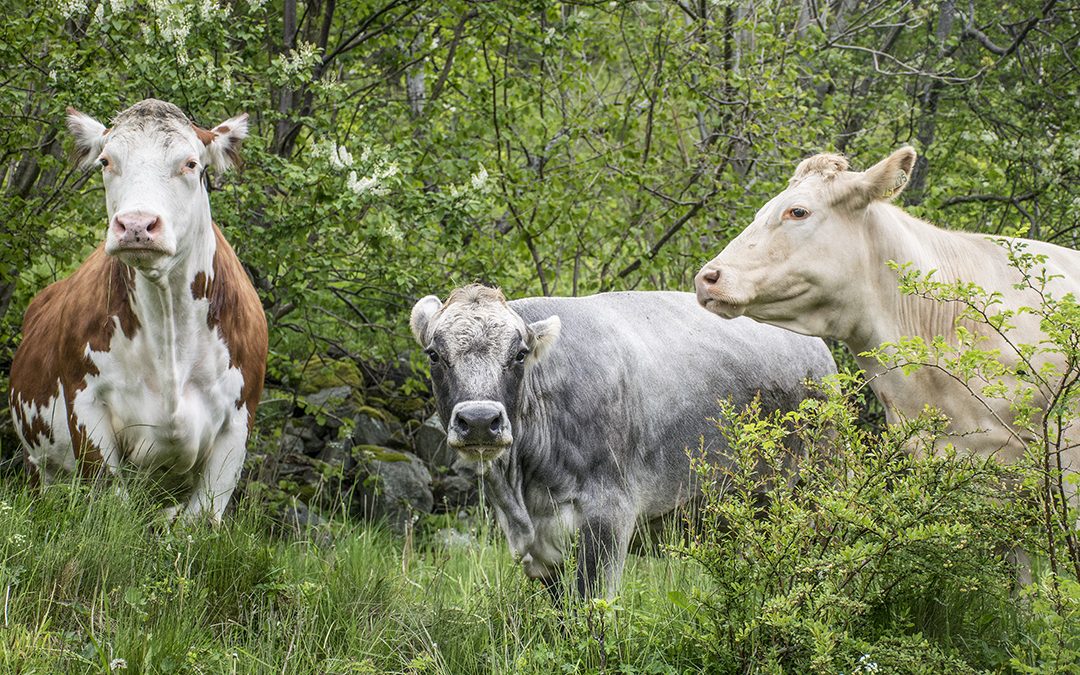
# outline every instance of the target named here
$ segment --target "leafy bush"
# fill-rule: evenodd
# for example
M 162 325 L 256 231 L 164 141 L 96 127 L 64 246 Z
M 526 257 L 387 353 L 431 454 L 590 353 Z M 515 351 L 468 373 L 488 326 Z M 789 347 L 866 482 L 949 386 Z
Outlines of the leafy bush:
M 678 603 L 696 609 L 697 645 L 710 652 L 724 671 L 805 672 L 954 672 L 1001 667 L 1012 658 L 1045 666 L 1040 657 L 1014 655 L 1026 645 L 1031 622 L 1054 622 L 1041 604 L 1025 601 L 1023 597 L 1049 598 L 1044 591 L 1031 586 L 1022 597 L 1013 593 L 1018 571 L 1008 561 L 1015 546 L 1031 547 L 1038 533 L 1039 515 L 1036 503 L 1020 497 L 1013 468 L 1006 469 L 992 460 L 927 452 L 944 429 L 944 420 L 928 416 L 879 432 L 860 426 L 853 394 L 859 380 L 843 374 L 826 385 L 823 398 L 806 400 L 796 412 L 765 415 L 755 406 L 740 411 L 723 405 L 721 427 L 731 446 L 731 466 L 719 468 L 695 457 L 695 466 L 705 488 L 700 527 L 691 541 L 673 548 L 681 556 L 701 563 L 709 582 L 689 596 L 673 596 Z M 794 456 L 783 443 L 792 434 L 802 441 L 802 452 Z

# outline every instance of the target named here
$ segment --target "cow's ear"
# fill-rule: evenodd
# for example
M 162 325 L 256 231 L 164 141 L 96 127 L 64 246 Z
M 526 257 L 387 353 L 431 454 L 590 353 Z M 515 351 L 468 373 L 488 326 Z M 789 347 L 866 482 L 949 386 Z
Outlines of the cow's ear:
M 420 299 L 413 307 L 410 317 L 410 327 L 414 337 L 421 347 L 427 347 L 430 341 L 429 332 L 431 320 L 442 308 L 442 302 L 436 295 L 429 295 Z
M 245 113 L 228 120 L 209 130 L 202 129 L 198 126 L 192 125 L 199 139 L 205 145 L 204 164 L 223 171 L 239 163 L 239 151 L 242 140 L 248 135 L 248 115 Z
M 860 190 L 859 201 L 864 206 L 876 200 L 892 200 L 903 191 L 910 179 L 917 156 L 916 151 L 910 146 L 904 146 L 895 151 L 866 171 L 860 183 Z
M 555 315 L 546 319 L 534 322 L 527 326 L 531 337 L 530 354 L 530 359 L 534 364 L 543 360 L 558 340 L 561 332 L 561 319 Z
M 104 125 L 93 118 L 71 107 L 67 107 L 67 126 L 75 141 L 72 157 L 77 166 L 83 169 L 93 166 L 101 152 L 108 130 Z

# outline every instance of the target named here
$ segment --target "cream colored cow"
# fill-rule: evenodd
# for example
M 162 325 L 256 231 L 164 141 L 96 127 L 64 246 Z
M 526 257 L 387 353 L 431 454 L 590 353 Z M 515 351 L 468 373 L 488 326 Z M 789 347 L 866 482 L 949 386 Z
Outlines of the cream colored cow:
M 914 217 L 889 202 L 904 189 L 917 155 L 912 148 L 903 147 L 865 172 L 849 171 L 845 158 L 825 153 L 802 161 L 786 189 L 759 210 L 752 224 L 699 272 L 696 282 L 698 300 L 706 309 L 726 317 L 745 316 L 803 334 L 840 339 L 851 349 L 892 422 L 916 416 L 928 405 L 942 411 L 951 421 L 945 442 L 1006 461 L 1016 461 L 1031 438 L 1016 427 L 1007 401 L 984 394 L 982 382 L 964 382 L 937 367 L 922 367 L 910 375 L 882 367 L 876 359 L 860 354 L 911 335 L 928 341 L 939 335 L 955 341 L 960 305 L 900 293 L 897 273 L 887 262 L 906 263 L 940 281 L 974 282 L 987 291 L 1001 293 L 1001 308 L 1038 307 L 1041 301 L 1035 291 L 1014 288 L 1023 276 L 1009 263 L 1006 244 L 1016 245 L 1020 240 L 943 230 Z M 1048 287 L 1058 299 L 1067 293 L 1080 294 L 1080 252 L 1042 242 L 1024 241 L 1027 252 L 1046 256 L 1045 271 L 1058 277 Z M 1014 345 L 1038 343 L 1045 338 L 1036 316 L 1019 315 L 1005 337 L 969 321 L 963 325 L 985 337 L 979 349 L 999 349 L 1002 362 L 1015 366 L 1020 358 Z M 1068 442 L 1061 458 L 1067 471 L 1080 470 L 1080 451 Z M 1055 377 L 1049 377 L 1050 385 L 1035 393 L 1035 403 L 1045 410 Z M 1062 371 L 1061 358 L 1038 356 L 1036 368 L 1050 362 Z M 1072 443 L 1080 442 L 1080 429 L 1071 429 Z

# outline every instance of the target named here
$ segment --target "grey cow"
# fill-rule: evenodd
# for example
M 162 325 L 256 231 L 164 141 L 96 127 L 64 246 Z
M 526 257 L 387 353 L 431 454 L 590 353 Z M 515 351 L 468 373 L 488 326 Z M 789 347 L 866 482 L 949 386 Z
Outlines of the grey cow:
M 621 292 L 577 298 L 527 298 L 510 302 L 497 290 L 473 284 L 453 291 L 445 303 L 433 295 L 420 299 L 412 310 L 411 329 L 430 358 L 433 387 L 440 416 L 446 422 L 449 445 L 467 460 L 483 462 L 485 490 L 511 548 L 529 577 L 541 579 L 557 598 L 564 557 L 577 539 L 577 591 L 585 597 L 616 592 L 635 525 L 655 522 L 689 500 L 696 492 L 686 448 L 697 448 L 703 437 L 708 451 L 724 450 L 724 439 L 709 419 L 717 417 L 717 399 L 731 397 L 738 406 L 748 403 L 760 392 L 764 409 L 792 409 L 807 395 L 805 380 L 836 372 L 832 357 L 822 341 L 743 319 L 726 320 L 700 310 L 693 294 L 669 292 Z

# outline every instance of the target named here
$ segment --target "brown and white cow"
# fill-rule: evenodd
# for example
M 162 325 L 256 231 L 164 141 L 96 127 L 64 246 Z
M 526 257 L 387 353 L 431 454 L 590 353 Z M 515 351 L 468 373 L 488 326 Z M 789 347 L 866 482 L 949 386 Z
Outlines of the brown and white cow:
M 942 282 L 973 282 L 986 291 L 1001 293 L 1002 309 L 1040 306 L 1036 292 L 1014 288 L 1022 275 L 1009 262 L 1004 238 L 943 230 L 914 217 L 889 202 L 903 190 L 916 158 L 913 148 L 903 147 L 865 172 L 852 172 L 843 157 L 824 153 L 802 161 L 786 189 L 759 210 L 753 222 L 696 275 L 698 303 L 723 317 L 745 316 L 804 334 L 833 338 L 845 342 L 868 375 L 872 389 L 885 406 L 889 422 L 915 417 L 929 404 L 950 418 L 949 436 L 942 441 L 1008 461 L 1019 459 L 1031 438 L 1016 428 L 1007 400 L 982 395 L 980 382 L 963 383 L 942 370 L 926 366 L 909 375 L 883 368 L 874 358 L 858 355 L 906 336 L 954 339 L 960 305 L 900 293 L 897 274 L 887 262 L 906 263 Z M 1027 252 L 1044 256 L 1046 273 L 1056 276 L 1048 288 L 1058 299 L 1070 292 L 1080 296 L 1080 252 L 1039 241 L 1023 241 Z M 1020 358 L 1014 345 L 1039 343 L 1044 337 L 1036 315 L 1018 314 L 1007 341 L 985 326 L 965 325 L 984 336 L 979 349 L 999 349 L 1003 362 L 1015 366 Z M 1066 471 L 1080 471 L 1080 451 L 1075 444 L 1062 456 Z M 1062 372 L 1060 355 L 1044 355 L 1036 359 L 1036 369 L 1050 361 Z M 1046 409 L 1046 391 L 1039 391 L 1034 402 Z M 1076 427 L 1071 430 L 1074 443 L 1080 440 Z
M 68 111 L 68 126 L 75 139 L 75 157 L 82 167 L 101 166 L 108 216 L 106 241 L 69 277 L 46 287 L 31 303 L 25 315 L 22 342 L 12 363 L 10 405 L 31 473 L 46 484 L 65 472 L 90 476 L 129 467 L 156 474 L 180 493 L 180 501 L 166 510 L 170 515 L 219 521 L 237 483 L 246 452 L 246 441 L 263 385 L 267 347 L 267 326 L 260 300 L 234 252 L 212 220 L 203 173 L 210 166 L 223 170 L 236 161 L 238 146 L 247 133 L 246 114 L 208 130 L 196 127 L 177 106 L 149 98 L 116 115 L 111 129 L 73 108 Z

